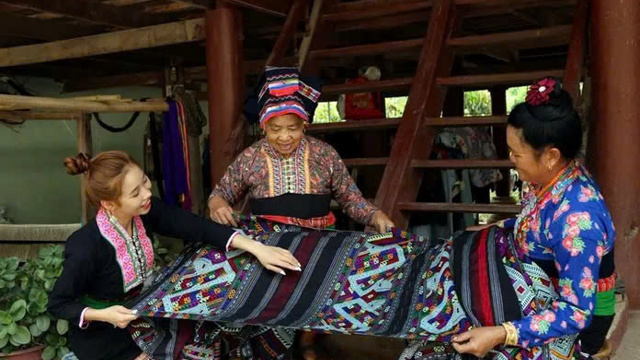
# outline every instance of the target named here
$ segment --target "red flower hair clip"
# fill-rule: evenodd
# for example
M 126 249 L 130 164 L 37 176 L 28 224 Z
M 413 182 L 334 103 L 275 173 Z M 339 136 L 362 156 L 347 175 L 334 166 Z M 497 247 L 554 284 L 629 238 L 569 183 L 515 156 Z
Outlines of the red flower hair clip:
M 545 78 L 532 85 L 531 85 L 527 93 L 525 101 L 531 105 L 536 106 L 547 103 L 550 99 L 550 95 L 554 90 L 557 83 L 555 79 L 549 78 Z

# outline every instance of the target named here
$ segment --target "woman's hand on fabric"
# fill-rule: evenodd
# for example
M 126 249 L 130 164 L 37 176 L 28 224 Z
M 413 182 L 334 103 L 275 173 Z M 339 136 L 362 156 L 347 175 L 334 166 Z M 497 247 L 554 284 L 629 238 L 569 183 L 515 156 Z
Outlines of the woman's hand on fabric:
M 384 233 L 390 231 L 395 225 L 391 219 L 383 212 L 379 210 L 374 213 L 370 225 L 374 227 L 378 233 Z
M 115 326 L 113 327 L 126 328 L 130 322 L 138 318 L 135 312 L 120 305 L 116 305 L 103 309 L 98 310 L 94 309 L 88 309 L 85 315 L 85 320 L 90 321 L 100 321 L 109 323 Z
M 268 246 L 244 236 L 237 236 L 231 245 L 232 247 L 244 250 L 254 255 L 261 264 L 267 269 L 271 271 L 286 275 L 285 269 L 296 271 L 301 271 L 301 265 L 289 251 L 280 247 Z
M 497 346 L 504 343 L 506 336 L 506 330 L 501 326 L 494 326 L 490 327 L 485 327 L 475 328 L 461 334 L 454 336 L 452 340 L 452 345 L 457 352 L 463 354 L 471 354 L 481 358 Z
M 209 199 L 208 204 L 211 219 L 215 222 L 224 225 L 237 227 L 238 225 L 233 216 L 233 210 L 225 200 L 218 196 L 214 196 Z

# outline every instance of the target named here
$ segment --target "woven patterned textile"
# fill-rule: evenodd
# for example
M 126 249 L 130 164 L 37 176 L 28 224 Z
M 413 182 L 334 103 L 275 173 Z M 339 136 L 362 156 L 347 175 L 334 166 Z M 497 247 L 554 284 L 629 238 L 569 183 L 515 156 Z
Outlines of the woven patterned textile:
M 370 234 L 358 232 L 318 231 L 254 220 L 243 223 L 244 229 L 265 244 L 279 246 L 290 250 L 302 265 L 303 272 L 289 272 L 284 276 L 265 270 L 255 259 L 240 251 L 223 252 L 209 247 L 186 250 L 179 262 L 164 274 L 154 287 L 140 298 L 134 308 L 141 316 L 213 321 L 284 327 L 333 333 L 364 334 L 404 338 L 446 341 L 452 335 L 465 330 L 470 325 L 456 296 L 450 266 L 450 243 L 432 244 L 425 239 L 401 231 L 384 234 Z
M 156 354 L 169 349 L 184 359 L 222 359 L 232 351 L 241 359 L 284 359 L 293 341 L 294 330 L 393 337 L 412 340 L 400 359 L 407 360 L 459 360 L 469 358 L 455 354 L 448 344 L 453 335 L 466 331 L 472 326 L 487 326 L 534 315 L 549 306 L 556 294 L 546 274 L 524 257 L 508 234 L 495 227 L 475 233 L 462 233 L 452 239 L 433 242 L 401 231 L 384 234 L 324 230 L 320 231 L 273 223 L 263 219 L 245 218 L 240 223 L 244 231 L 262 243 L 288 248 L 302 264 L 303 272 L 289 272 L 284 276 L 267 271 L 255 259 L 240 251 L 224 252 L 208 247 L 187 249 L 173 267 L 168 270 L 131 305 L 143 317 L 131 326 L 133 337 L 147 354 Z M 545 346 L 531 349 L 515 348 L 496 349 L 487 357 L 494 359 L 580 359 L 573 336 L 558 339 Z M 166 326 L 179 319 L 190 320 L 182 323 L 196 324 L 189 341 L 180 346 L 172 346 L 171 342 L 185 337 L 173 326 Z

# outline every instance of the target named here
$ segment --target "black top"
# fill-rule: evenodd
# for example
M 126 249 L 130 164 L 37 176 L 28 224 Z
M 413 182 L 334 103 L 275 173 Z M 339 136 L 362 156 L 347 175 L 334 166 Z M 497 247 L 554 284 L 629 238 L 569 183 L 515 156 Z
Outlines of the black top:
M 330 213 L 331 194 L 296 194 L 288 193 L 279 196 L 266 198 L 254 199 L 249 200 L 251 211 L 253 215 L 272 215 L 293 217 L 306 219 L 325 216 Z
M 68 237 L 65 247 L 65 259 L 63 271 L 56 283 L 50 296 L 48 307 L 49 312 L 55 316 L 70 321 L 69 335 L 70 348 L 80 360 L 98 360 L 104 359 L 117 360 L 130 360 L 138 356 L 141 352 L 126 329 L 114 328 L 112 324 L 101 322 L 92 322 L 86 330 L 78 327 L 81 314 L 86 306 L 79 300 L 84 296 L 103 301 L 119 301 L 140 288 L 131 290 L 128 295 L 124 293 L 122 275 L 113 246 L 101 235 L 95 218 Z M 229 238 L 235 232 L 231 228 L 211 222 L 179 208 L 166 205 L 159 198 L 152 198 L 150 212 L 141 217 L 146 231 L 151 240 L 153 233 L 179 238 L 189 242 L 202 242 L 224 249 Z

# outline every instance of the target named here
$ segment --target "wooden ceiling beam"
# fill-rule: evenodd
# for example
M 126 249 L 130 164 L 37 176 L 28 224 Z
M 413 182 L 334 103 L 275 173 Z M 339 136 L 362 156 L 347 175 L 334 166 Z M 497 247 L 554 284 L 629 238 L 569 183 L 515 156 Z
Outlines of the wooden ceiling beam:
M 204 29 L 204 19 L 200 18 L 136 29 L 126 30 L 40 44 L 14 47 L 0 49 L 0 67 L 5 67 L 54 61 L 59 60 L 78 58 L 163 46 L 203 40 L 205 36 Z
M 8 12 L 2 12 L 0 15 L 0 33 L 4 36 L 8 35 L 28 39 L 51 41 L 69 38 L 86 35 L 93 33 L 99 32 L 99 28 L 94 26 L 88 27 L 82 27 L 75 25 L 64 24 L 59 22 L 42 20 L 21 16 L 14 15 Z
M 100 77 L 91 77 L 80 79 L 65 81 L 63 85 L 63 92 L 67 93 L 74 92 L 127 86 L 142 86 L 161 87 L 163 83 L 163 71 L 157 71 L 155 72 L 149 72 Z
M 161 16 L 150 16 L 129 10 L 119 8 L 115 6 L 107 5 L 94 1 L 46 0 L 0 0 L 0 4 L 12 5 L 11 6 L 35 11 L 55 14 L 86 22 L 120 29 L 131 28 L 146 26 L 165 21 Z
M 293 0 L 222 0 L 224 1 L 238 6 L 250 8 L 261 12 L 280 17 L 286 17 Z
M 341 32 L 365 30 L 383 29 L 392 28 L 397 28 L 399 23 L 405 26 L 422 22 L 427 23 L 429 19 L 430 13 L 428 9 L 423 11 L 416 11 L 406 14 L 394 15 L 370 19 L 363 19 L 336 23 L 335 32 Z

